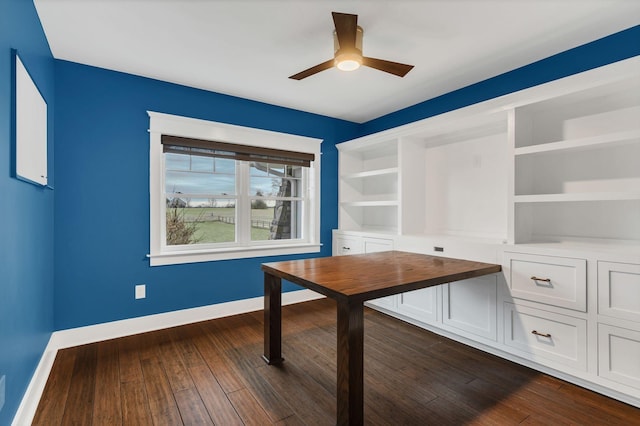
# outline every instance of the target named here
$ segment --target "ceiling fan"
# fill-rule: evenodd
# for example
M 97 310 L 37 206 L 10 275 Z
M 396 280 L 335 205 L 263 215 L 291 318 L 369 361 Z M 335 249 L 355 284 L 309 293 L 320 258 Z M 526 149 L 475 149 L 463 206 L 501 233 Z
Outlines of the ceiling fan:
M 361 27 L 357 25 L 357 15 L 334 12 L 332 12 L 333 19 L 335 27 L 334 36 L 334 58 L 293 75 L 289 77 L 291 79 L 300 80 L 335 66 L 344 71 L 351 71 L 356 69 L 363 65 L 402 77 L 403 77 L 415 66 L 384 60 L 362 56 L 362 41 L 363 31 Z

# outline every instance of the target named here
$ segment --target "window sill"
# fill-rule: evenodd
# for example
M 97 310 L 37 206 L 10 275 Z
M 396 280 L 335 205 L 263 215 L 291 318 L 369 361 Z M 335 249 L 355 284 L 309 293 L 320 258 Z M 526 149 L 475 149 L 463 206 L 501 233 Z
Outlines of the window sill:
M 147 255 L 150 260 L 150 266 L 158 266 L 191 263 L 225 260 L 249 258 L 269 256 L 315 253 L 320 252 L 321 244 L 296 244 L 294 245 L 278 245 L 277 247 L 271 246 L 231 248 L 207 250 L 194 250 L 178 252 L 170 252 L 151 254 Z

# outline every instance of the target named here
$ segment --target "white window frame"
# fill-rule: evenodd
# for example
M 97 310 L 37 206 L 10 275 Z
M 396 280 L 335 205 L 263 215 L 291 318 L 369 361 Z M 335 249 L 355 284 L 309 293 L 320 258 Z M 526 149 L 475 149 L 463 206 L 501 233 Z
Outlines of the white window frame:
M 147 111 L 150 118 L 150 170 L 149 174 L 150 208 L 150 266 L 155 266 L 267 256 L 314 253 L 320 252 L 320 146 L 323 140 L 312 138 L 239 126 L 155 112 Z M 315 159 L 307 170 L 308 214 L 304 215 L 305 219 L 302 239 L 275 241 L 255 241 L 246 246 L 210 247 L 203 248 L 198 245 L 174 247 L 167 247 L 163 240 L 166 221 L 166 201 L 164 197 L 164 158 L 161 140 L 162 134 L 260 147 L 294 151 L 314 154 Z

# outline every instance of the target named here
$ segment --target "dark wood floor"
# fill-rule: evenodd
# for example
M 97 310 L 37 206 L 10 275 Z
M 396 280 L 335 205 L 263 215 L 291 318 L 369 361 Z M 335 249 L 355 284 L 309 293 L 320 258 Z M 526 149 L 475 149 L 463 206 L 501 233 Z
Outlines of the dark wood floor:
M 283 355 L 286 361 L 282 367 L 267 366 L 262 359 L 262 312 L 256 312 L 66 349 L 59 351 L 34 420 L 35 425 L 272 425 L 330 425 L 335 423 L 336 330 L 334 301 L 324 299 L 283 307 Z M 454 342 L 370 310 L 365 310 L 365 423 L 375 425 L 566 425 L 640 425 L 640 410 L 567 383 Z

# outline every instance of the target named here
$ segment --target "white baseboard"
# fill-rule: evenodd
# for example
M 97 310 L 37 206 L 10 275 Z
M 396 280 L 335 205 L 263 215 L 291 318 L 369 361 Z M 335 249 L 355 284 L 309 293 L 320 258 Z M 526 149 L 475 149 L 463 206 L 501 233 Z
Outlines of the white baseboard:
M 31 424 L 55 359 L 58 350 L 65 348 L 117 338 L 191 323 L 260 310 L 264 308 L 264 297 L 252 298 L 212 305 L 122 320 L 53 332 L 12 422 L 12 426 L 18 426 Z M 310 290 L 305 289 L 297 291 L 282 293 L 282 304 L 287 305 L 325 297 Z

